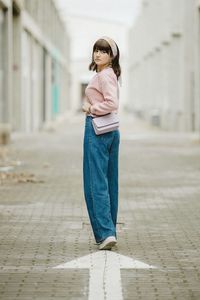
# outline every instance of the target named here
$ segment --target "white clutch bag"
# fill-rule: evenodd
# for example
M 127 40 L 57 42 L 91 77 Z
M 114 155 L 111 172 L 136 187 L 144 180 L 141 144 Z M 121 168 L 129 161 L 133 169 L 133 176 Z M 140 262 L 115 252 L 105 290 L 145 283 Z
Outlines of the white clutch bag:
M 109 113 L 109 114 L 98 117 L 96 117 L 92 119 L 92 123 L 94 130 L 97 136 L 98 135 L 102 134 L 116 130 L 119 128 L 119 116 L 115 113 Z

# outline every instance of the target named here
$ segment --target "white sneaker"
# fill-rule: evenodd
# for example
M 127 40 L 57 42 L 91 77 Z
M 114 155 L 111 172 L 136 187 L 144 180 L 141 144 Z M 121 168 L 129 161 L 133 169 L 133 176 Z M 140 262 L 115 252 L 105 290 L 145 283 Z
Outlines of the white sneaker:
M 111 250 L 112 247 L 116 245 L 117 241 L 115 237 L 116 236 L 111 236 L 107 237 L 101 244 L 100 243 L 99 250 Z

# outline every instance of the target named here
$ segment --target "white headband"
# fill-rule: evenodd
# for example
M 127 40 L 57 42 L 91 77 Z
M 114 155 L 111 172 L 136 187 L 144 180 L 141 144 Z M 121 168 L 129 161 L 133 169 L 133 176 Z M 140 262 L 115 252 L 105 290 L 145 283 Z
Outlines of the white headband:
M 107 41 L 111 48 L 113 53 L 113 56 L 116 57 L 118 52 L 117 53 L 117 48 L 116 44 L 114 40 L 106 36 L 104 36 L 100 38 L 103 39 Z

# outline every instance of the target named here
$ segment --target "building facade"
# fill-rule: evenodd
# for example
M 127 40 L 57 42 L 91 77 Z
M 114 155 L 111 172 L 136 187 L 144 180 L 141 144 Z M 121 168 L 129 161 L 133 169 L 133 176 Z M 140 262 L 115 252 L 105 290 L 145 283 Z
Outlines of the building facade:
M 127 83 L 128 73 L 127 62 L 128 40 L 128 32 L 127 25 L 123 23 L 105 19 L 103 18 L 89 17 L 79 16 L 72 16 L 68 17 L 69 32 L 71 39 L 70 47 L 71 47 L 70 54 L 71 52 L 70 61 L 71 78 L 70 95 L 70 110 L 73 115 L 81 111 L 85 94 L 85 89 L 91 79 L 96 73 L 92 71 L 89 71 L 88 67 L 92 59 L 92 48 L 96 40 L 105 35 L 112 37 L 118 44 L 120 51 L 120 62 L 122 70 L 122 79 L 123 81 L 122 86 L 119 86 L 120 90 L 120 109 L 122 111 L 127 102 Z
M 200 131 L 200 62 L 200 0 L 143 0 L 142 2 L 140 15 L 129 33 L 130 42 L 129 51 L 129 86 L 130 98 L 129 109 L 139 116 L 160 127 L 168 130 L 187 131 Z
M 0 123 L 7 123 L 11 125 L 12 130 L 29 132 L 41 129 L 47 122 L 55 120 L 68 109 L 70 76 L 69 65 L 69 39 L 68 34 L 59 16 L 53 0 L 44 1 L 36 0 L 0 0 Z

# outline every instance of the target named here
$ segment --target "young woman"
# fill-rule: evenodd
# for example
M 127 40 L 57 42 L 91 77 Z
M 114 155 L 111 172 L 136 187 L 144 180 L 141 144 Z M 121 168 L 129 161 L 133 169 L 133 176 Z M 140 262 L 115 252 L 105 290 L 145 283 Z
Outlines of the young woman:
M 119 130 L 117 130 L 99 135 L 95 134 L 92 123 L 92 117 L 101 116 L 113 112 L 118 113 L 119 97 L 118 79 L 121 73 L 119 62 L 120 53 L 117 44 L 110 37 L 102 37 L 96 41 L 93 47 L 92 57 L 92 61 L 89 66 L 89 70 L 96 71 L 96 73 L 91 80 L 85 90 L 86 100 L 83 105 L 83 110 L 86 114 L 84 139 L 83 168 L 84 193 L 88 212 L 95 239 L 98 245 L 100 250 L 110 250 L 117 242 L 116 226 L 117 222 L 118 202 L 118 158 L 120 137 Z

